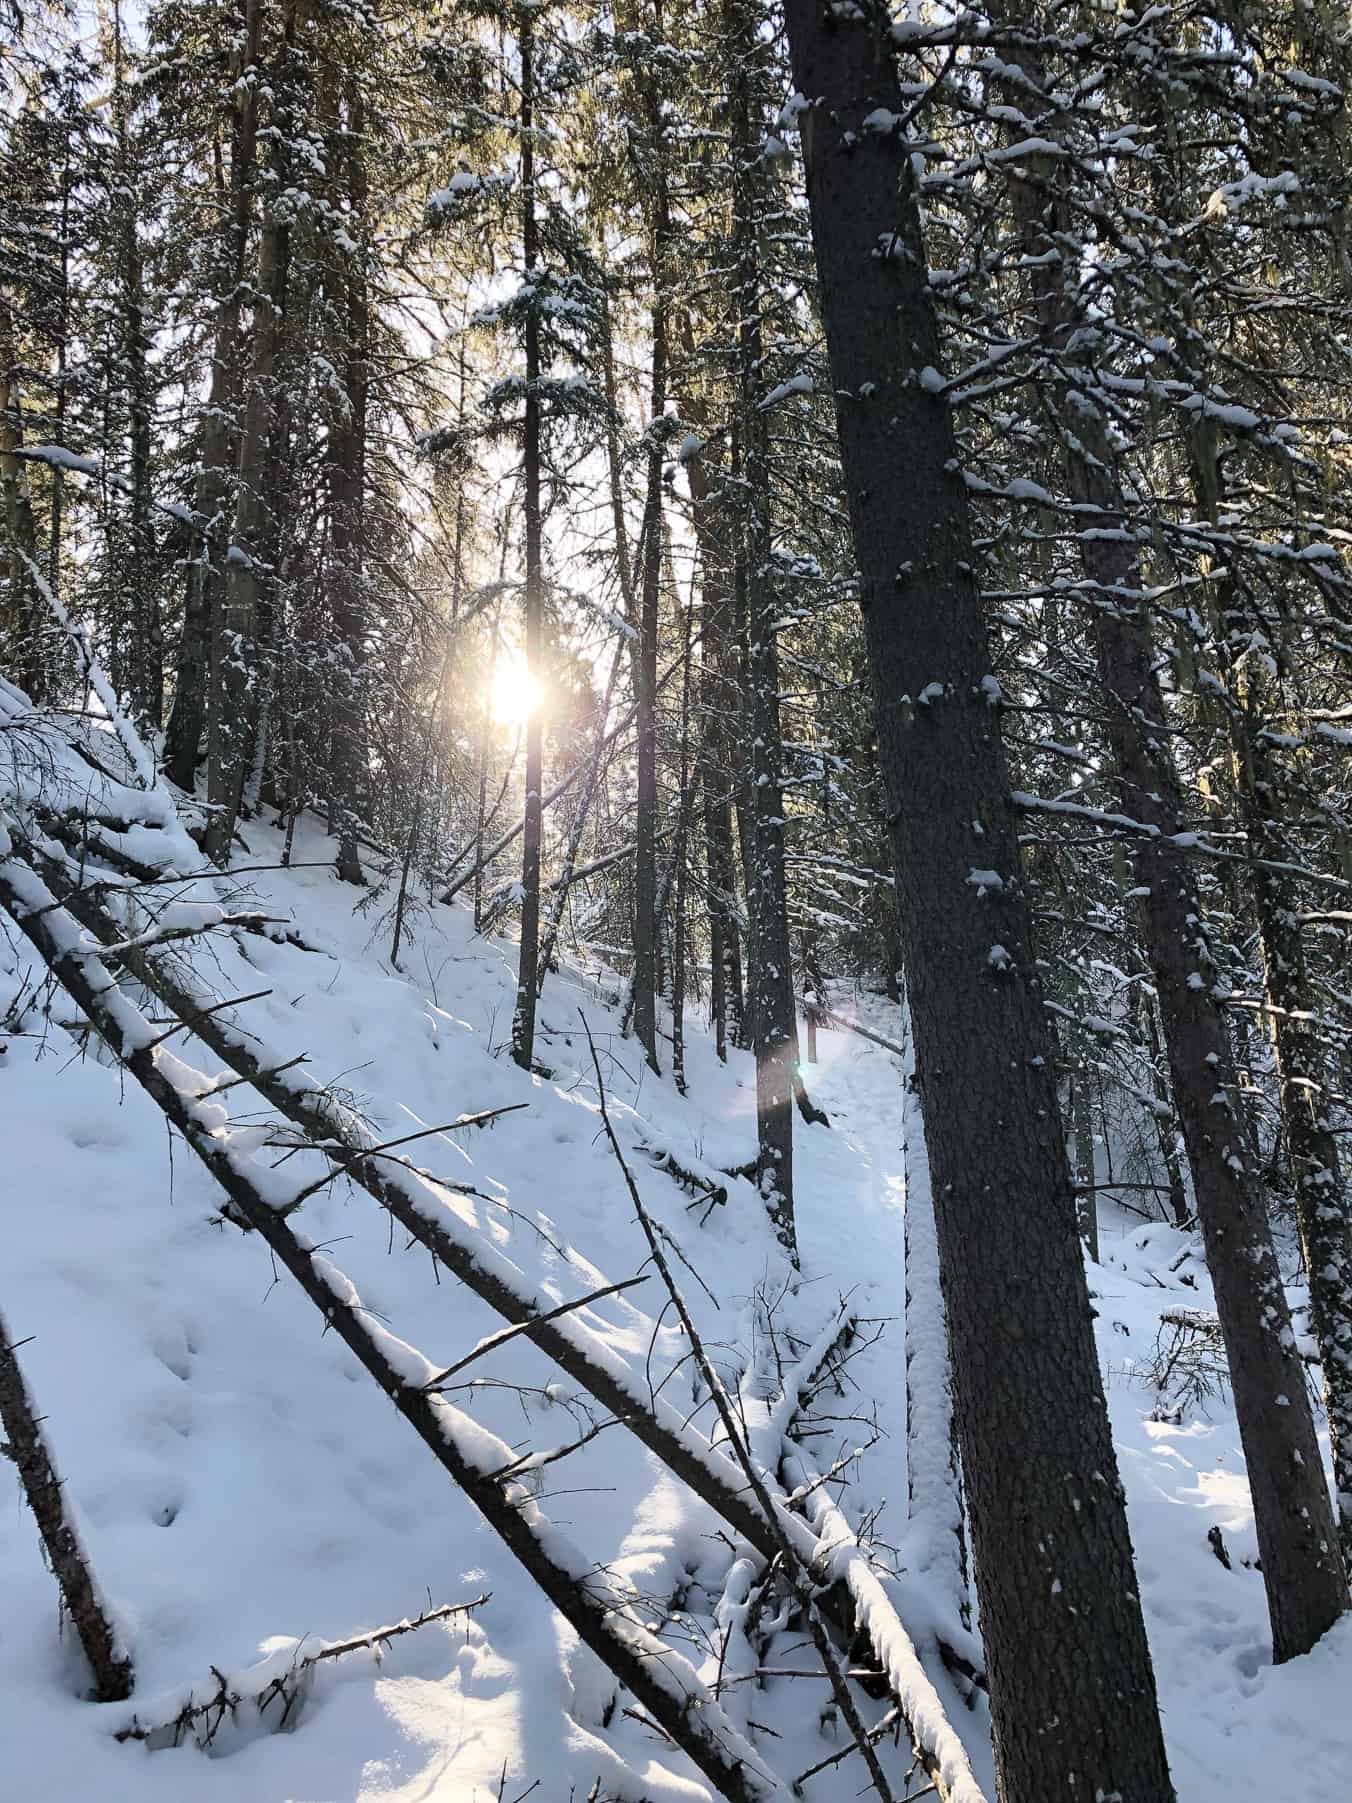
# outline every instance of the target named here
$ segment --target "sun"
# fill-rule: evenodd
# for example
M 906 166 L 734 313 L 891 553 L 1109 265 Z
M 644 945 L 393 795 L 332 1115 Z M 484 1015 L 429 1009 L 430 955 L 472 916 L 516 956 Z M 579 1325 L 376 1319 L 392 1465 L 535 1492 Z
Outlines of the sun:
M 490 710 L 494 722 L 501 726 L 521 726 L 540 705 L 544 696 L 544 687 L 539 678 L 530 674 L 523 655 L 515 653 L 498 659 L 493 673 L 490 697 Z

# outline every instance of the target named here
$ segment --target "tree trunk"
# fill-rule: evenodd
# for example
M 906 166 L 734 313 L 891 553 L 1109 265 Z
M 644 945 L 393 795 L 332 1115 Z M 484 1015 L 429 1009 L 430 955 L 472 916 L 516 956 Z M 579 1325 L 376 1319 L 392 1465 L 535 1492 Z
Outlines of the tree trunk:
M 734 708 L 725 666 L 729 598 L 725 508 L 716 507 L 702 450 L 686 460 L 701 573 L 701 652 L 698 703 L 701 721 L 699 767 L 703 812 L 711 983 L 710 1013 L 718 1059 L 726 1063 L 729 1029 L 734 1044 L 739 1043 L 743 1011 L 740 932 L 737 918 L 727 722 Z M 704 413 L 687 400 L 683 405 L 684 416 L 697 423 Z
M 554 959 L 558 936 L 577 865 L 578 855 L 603 766 L 607 735 L 606 727 L 627 639 L 622 636 L 616 646 L 594 729 L 590 763 L 582 791 L 578 799 L 559 880 L 554 886 L 540 958 L 539 987 L 543 986 L 544 978 Z
M 739 11 L 734 4 L 733 200 L 736 255 L 740 418 L 744 460 L 742 541 L 746 580 L 747 671 L 749 684 L 752 851 L 746 874 L 752 945 L 752 1015 L 757 1095 L 757 1186 L 784 1252 L 797 1265 L 793 1176 L 793 1117 L 797 1040 L 792 961 L 787 920 L 784 799 L 781 784 L 782 753 L 770 493 L 769 426 L 764 403 L 762 300 L 756 231 L 768 203 L 759 148 L 765 131 L 754 115 L 749 76 L 755 41 L 738 43 Z
M 512 1056 L 520 1067 L 529 1071 L 533 1062 L 539 955 L 540 873 L 542 846 L 543 719 L 541 707 L 534 706 L 527 716 L 521 922 L 517 993 L 512 1036 Z M 538 299 L 531 299 L 525 322 L 526 389 L 524 415 L 525 643 L 528 681 L 540 679 L 543 636 L 541 381 Z M 524 5 L 519 11 L 521 172 L 524 269 L 529 283 L 538 264 L 539 248 L 535 185 L 533 15 Z
M 642 528 L 637 704 L 637 779 L 633 1009 L 634 1030 L 653 1072 L 658 1072 L 656 1007 L 659 922 L 657 914 L 657 675 L 663 540 L 663 442 L 660 429 L 666 403 L 667 365 L 667 326 L 666 267 L 669 224 L 659 95 L 654 88 L 648 96 L 647 113 L 656 186 L 652 199 L 650 228 L 653 295 L 651 314 L 651 369 L 645 505 Z
M 22 1488 L 34 1514 L 49 1562 L 94 1679 L 94 1700 L 101 1702 L 124 1701 L 133 1691 L 133 1667 L 101 1596 L 44 1435 L 3 1316 L 0 1316 L 0 1423 L 7 1440 L 0 1449 L 14 1462 Z
M 0 311 L 0 483 L 3 487 L 6 534 L 8 544 L 6 610 L 0 625 L 0 662 L 13 673 L 35 703 L 46 700 L 45 670 L 41 652 L 42 607 L 29 568 L 36 559 L 36 528 L 26 466 L 16 453 L 24 448 L 17 338 L 7 307 Z
M 1232 640 L 1222 644 L 1222 654 L 1230 658 L 1225 709 L 1232 742 L 1238 809 L 1253 860 L 1251 882 L 1276 1061 L 1283 1131 L 1290 1161 L 1296 1216 L 1310 1292 L 1310 1324 L 1319 1352 L 1337 1498 L 1338 1525 L 1345 1572 L 1352 1575 L 1352 1223 L 1330 1103 L 1325 1057 L 1317 1026 L 1318 1006 L 1309 976 L 1296 895 L 1288 871 L 1293 860 L 1283 827 L 1286 819 L 1300 817 L 1301 807 L 1286 780 L 1280 739 L 1271 736 L 1283 710 L 1279 671 L 1290 663 L 1284 645 L 1271 646 L 1244 588 L 1226 575 L 1219 577 L 1218 615 L 1231 623 Z M 1192 472 L 1199 513 L 1214 521 L 1224 505 L 1224 484 L 1214 423 L 1202 422 L 1192 432 Z M 1242 667 L 1234 667 L 1232 642 L 1242 646 Z
M 365 266 L 365 214 L 367 186 L 363 157 L 364 107 L 355 82 L 347 98 L 346 190 L 351 209 L 346 223 L 356 225 L 360 242 L 350 253 L 334 248 L 334 306 L 342 325 L 346 414 L 331 443 L 329 479 L 330 494 L 333 622 L 343 667 L 335 698 L 332 779 L 339 820 L 338 876 L 350 884 L 365 886 L 356 836 L 367 777 L 367 759 L 362 670 L 366 641 L 363 566 L 365 512 L 369 317 Z
M 1075 1149 L 1075 1166 L 1078 1188 L 1078 1208 L 1080 1231 L 1088 1254 L 1096 1263 L 1099 1258 L 1098 1220 L 1095 1181 L 1096 1166 L 1093 1135 L 1091 1098 L 1087 1072 L 1077 1069 L 1072 1079 L 1072 1113 Z
M 1095 524 L 1079 538 L 1085 569 L 1098 590 L 1091 613 L 1097 669 L 1107 704 L 1107 736 L 1114 755 L 1121 809 L 1150 830 L 1137 840 L 1134 859 L 1143 933 L 1155 980 L 1171 1079 L 1225 1344 L 1236 1415 L 1246 1460 L 1277 1662 L 1307 1651 L 1348 1606 L 1349 1597 L 1325 1478 L 1263 1191 L 1241 1102 L 1228 1027 L 1218 1001 L 1195 871 L 1179 839 L 1186 821 L 1144 600 L 1145 577 L 1135 539 L 1124 531 L 1115 460 L 1097 399 L 1069 373 L 1044 386 L 1062 436 L 1070 491 Z M 1038 322 L 1050 346 L 1062 347 L 1078 323 L 1076 304 L 1058 255 L 1066 204 L 1055 181 L 1048 186 L 1017 178 L 1010 182 L 1014 213 L 1031 269 Z M 1021 66 L 1038 83 L 1042 72 L 1027 54 Z
M 1097 1358 L 1047 1027 L 1038 983 L 997 712 L 987 694 L 991 658 L 951 417 L 916 377 L 940 360 L 908 145 L 864 121 L 905 115 L 883 9 L 860 20 L 829 16 L 816 0 L 787 0 L 794 85 L 809 103 L 801 118 L 812 227 L 891 819 L 902 943 L 929 1150 L 976 1582 L 987 1655 L 999 1795 L 1008 1803 L 1077 1796 L 1161 1803 L 1172 1796 L 1121 1491 Z
M 1128 592 L 1140 593 L 1141 571 L 1122 568 L 1124 547 L 1095 539 L 1084 544 L 1086 566 L 1105 589 L 1120 584 L 1125 598 L 1117 608 L 1095 607 L 1095 634 L 1101 680 L 1110 699 L 1109 734 L 1118 766 L 1121 808 L 1156 831 L 1138 841 L 1135 863 L 1146 937 L 1160 1003 L 1167 1057 L 1225 1344 L 1236 1413 L 1247 1466 L 1277 1662 L 1307 1651 L 1349 1604 L 1322 1464 L 1263 1193 L 1245 1128 L 1228 1030 L 1217 999 L 1196 879 L 1187 854 L 1173 842 L 1183 825 L 1182 801 L 1168 741 L 1147 624 Z
M 284 134 L 278 131 L 272 135 L 271 170 L 276 178 L 261 229 L 254 311 L 252 363 L 241 431 L 234 527 L 226 558 L 218 615 L 211 628 L 208 730 L 208 798 L 214 808 L 207 827 L 206 850 L 215 863 L 226 863 L 248 773 L 259 699 L 258 635 L 265 588 L 274 573 L 267 565 L 267 547 L 275 541 L 275 505 L 280 496 L 268 492 L 275 417 L 277 367 L 285 336 L 290 244 L 289 206 L 283 192 L 286 180 Z M 284 57 L 289 57 L 294 35 L 295 0 L 286 13 Z M 281 99 L 274 98 L 274 117 Z
M 162 725 L 164 664 L 158 574 L 154 565 L 155 543 L 151 515 L 150 467 L 152 428 L 148 339 L 144 316 L 144 267 L 137 225 L 134 156 L 129 130 L 131 108 L 124 69 L 121 0 L 113 0 L 111 25 L 113 73 L 112 111 L 116 144 L 115 202 L 119 261 L 118 329 L 120 361 L 126 387 L 128 475 L 125 556 L 114 563 L 126 610 L 129 655 L 126 670 L 131 713 L 138 723 L 157 729 Z
M 193 789 L 208 705 L 209 679 L 216 673 L 212 645 L 221 614 L 227 547 L 226 519 L 230 507 L 240 388 L 241 305 L 256 162 L 257 84 L 243 84 L 232 120 L 228 225 L 222 264 L 208 399 L 203 415 L 201 465 L 196 484 L 196 508 L 203 521 L 199 554 L 189 568 L 183 628 L 175 672 L 174 699 L 165 740 L 165 769 L 172 780 L 189 793 Z M 242 0 L 242 45 L 233 74 L 258 63 L 262 0 Z

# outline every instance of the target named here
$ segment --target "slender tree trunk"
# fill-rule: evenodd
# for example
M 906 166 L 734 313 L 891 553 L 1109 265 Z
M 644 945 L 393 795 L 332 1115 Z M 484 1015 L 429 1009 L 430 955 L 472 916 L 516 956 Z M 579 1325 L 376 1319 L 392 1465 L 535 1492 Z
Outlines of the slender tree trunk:
M 693 637 L 693 598 L 685 613 L 685 653 L 682 684 L 679 755 L 681 800 L 674 846 L 673 913 L 670 1000 L 672 1024 L 672 1074 L 675 1087 L 682 1096 L 687 1092 L 685 1057 L 685 1006 L 687 983 L 687 932 L 686 928 L 687 846 L 691 808 L 689 798 L 693 793 L 691 763 L 691 717 Z
M 26 465 L 16 453 L 24 448 L 16 343 L 7 319 L 0 321 L 0 482 L 3 486 L 8 547 L 6 611 L 0 645 L 5 667 L 13 670 L 34 703 L 46 700 L 45 672 L 41 652 L 41 607 L 28 566 L 36 552 L 36 528 Z
M 1307 1651 L 1347 1606 L 1348 1597 L 1324 1474 L 1263 1192 L 1243 1118 L 1228 1029 L 1215 993 L 1215 973 L 1202 926 L 1203 908 L 1189 857 L 1174 841 L 1184 826 L 1182 801 L 1168 740 L 1149 634 L 1140 603 L 1140 569 L 1122 567 L 1121 547 L 1094 539 L 1084 545 L 1086 565 L 1106 592 L 1118 586 L 1123 598 L 1115 607 L 1101 599 L 1094 612 L 1100 675 L 1110 699 L 1109 734 L 1118 767 L 1122 809 L 1155 830 L 1137 843 L 1135 862 L 1145 935 L 1160 1003 L 1167 1057 L 1225 1343 L 1236 1413 L 1245 1454 L 1273 1633 L 1276 1662 Z
M 1276 1662 L 1307 1651 L 1348 1606 L 1348 1592 L 1299 1354 L 1238 1085 L 1229 1031 L 1218 1000 L 1194 867 L 1178 840 L 1187 822 L 1156 669 L 1139 551 L 1124 525 L 1114 457 L 1096 397 L 1082 388 L 1066 389 L 1059 378 L 1045 386 L 1063 438 L 1069 487 L 1082 508 L 1098 510 L 1097 529 L 1080 535 L 1083 565 L 1098 591 L 1092 610 L 1092 632 L 1122 810 L 1151 829 L 1135 842 L 1135 871 L 1143 932 L 1156 987 L 1172 1084 L 1215 1294 L 1253 1502 Z M 1039 324 L 1051 345 L 1063 346 L 1078 322 L 1075 300 L 1059 258 L 1044 258 L 1063 243 L 1064 207 L 1057 179 L 1042 185 L 1017 177 L 1010 183 L 1014 214 L 1028 258 Z M 1025 54 L 1024 71 L 1041 86 L 1042 70 Z
M 1092 1326 L 1049 1036 L 1039 988 L 997 711 L 989 705 L 990 648 L 976 577 L 967 501 L 949 412 L 916 378 L 941 362 L 908 144 L 864 121 L 905 115 L 884 9 L 846 20 L 812 0 L 787 0 L 794 85 L 809 103 L 801 118 L 812 228 L 889 805 L 903 950 L 929 1151 L 976 1581 L 987 1656 L 999 1796 L 1007 1803 L 1083 1796 L 1160 1803 L 1173 1797 Z
M 1228 671 L 1225 711 L 1232 742 L 1237 804 L 1253 860 L 1251 883 L 1276 1062 L 1282 1120 L 1310 1298 L 1310 1324 L 1319 1352 L 1337 1498 L 1338 1525 L 1345 1572 L 1352 1574 L 1352 1220 L 1330 1104 L 1325 1055 L 1316 1024 L 1318 1009 L 1308 970 L 1297 899 L 1287 870 L 1292 861 L 1283 823 L 1300 812 L 1284 773 L 1280 738 L 1272 738 L 1283 710 L 1279 675 L 1269 669 L 1268 657 L 1281 669 L 1289 663 L 1284 645 L 1271 646 L 1243 591 L 1228 575 L 1221 576 L 1217 610 L 1242 648 L 1242 666 Z M 1202 422 L 1192 431 L 1192 474 L 1199 512 L 1214 522 L 1225 503 L 1214 422 Z
M 1352 1574 L 1352 1247 L 1345 1180 L 1330 1112 L 1325 1053 L 1319 1035 L 1301 936 L 1284 879 L 1261 867 L 1254 872 L 1254 894 L 1272 1022 L 1284 1128 L 1291 1165 L 1297 1219 L 1310 1293 L 1310 1322 L 1320 1356 L 1337 1496 L 1338 1520 L 1345 1570 Z M 1250 824 L 1250 847 L 1259 857 L 1279 857 L 1284 847 L 1272 843 L 1264 821 Z
M 1072 1079 L 1072 1113 L 1075 1149 L 1075 1165 L 1079 1195 L 1078 1210 L 1081 1235 L 1089 1256 L 1097 1262 L 1099 1257 L 1098 1217 L 1095 1184 L 1095 1161 L 1091 1098 L 1087 1073 L 1077 1070 Z
M 649 148 L 656 174 L 650 224 L 653 300 L 651 311 L 651 372 L 645 504 L 642 531 L 637 704 L 637 778 L 633 1011 L 634 1029 L 652 1071 L 659 1072 L 656 1009 L 659 921 L 657 914 L 657 677 L 663 538 L 663 442 L 660 429 L 666 403 L 668 344 L 666 270 L 669 225 L 660 98 L 654 85 L 648 98 Z
M 69 131 L 63 141 L 63 161 L 60 192 L 58 301 L 55 352 L 53 443 L 64 447 L 66 440 L 67 395 L 71 329 L 70 257 L 71 253 L 70 217 L 74 174 L 71 152 L 71 139 Z M 47 580 L 54 593 L 60 593 L 62 588 L 61 562 L 64 525 L 64 472 L 58 466 L 51 471 Z
M 126 385 L 128 470 L 126 556 L 117 578 L 125 591 L 130 652 L 127 669 L 127 685 L 133 716 L 156 730 L 162 725 L 164 662 L 158 574 L 154 565 L 155 542 L 151 516 L 151 403 L 142 254 L 137 226 L 134 151 L 130 138 L 130 104 L 124 70 L 121 0 L 112 0 L 113 89 L 112 107 L 116 144 L 119 257 L 119 351 Z
M 579 797 L 559 879 L 554 886 L 540 957 L 539 988 L 553 961 L 561 923 L 576 869 L 579 851 L 603 768 L 607 736 L 606 727 L 627 639 L 623 638 L 617 643 L 595 725 L 589 768 Z
M 362 666 L 365 656 L 366 626 L 363 565 L 365 522 L 369 325 L 365 257 L 365 210 L 368 190 L 364 162 L 364 106 L 354 83 L 347 97 L 346 138 L 346 190 L 360 241 L 350 253 L 335 249 L 334 302 L 343 323 L 344 387 L 348 410 L 331 448 L 330 484 L 333 621 L 343 668 L 335 701 L 332 779 L 340 825 L 337 871 L 343 881 L 364 887 L 356 833 L 367 776 L 367 761 Z
M 729 598 L 726 507 L 716 505 L 703 451 L 686 460 L 701 573 L 701 653 L 698 701 L 701 724 L 699 766 L 703 813 L 711 983 L 710 1012 L 718 1058 L 726 1063 L 728 1038 L 739 1044 L 743 1011 L 740 932 L 737 918 L 727 722 L 733 708 L 725 666 Z M 682 407 L 686 417 L 698 424 L 703 412 L 687 400 Z
M 541 707 L 532 707 L 527 717 L 521 923 L 517 994 L 512 1037 L 512 1056 L 518 1065 L 529 1071 L 533 1062 L 536 1006 L 539 983 L 540 872 L 542 849 L 543 720 Z M 525 322 L 526 389 L 524 407 L 525 646 L 528 679 L 540 679 L 543 638 L 541 375 L 539 322 L 536 302 L 532 299 Z M 533 14 L 524 6 L 519 10 L 521 175 L 524 266 L 528 283 L 538 265 L 539 247 L 535 188 Z

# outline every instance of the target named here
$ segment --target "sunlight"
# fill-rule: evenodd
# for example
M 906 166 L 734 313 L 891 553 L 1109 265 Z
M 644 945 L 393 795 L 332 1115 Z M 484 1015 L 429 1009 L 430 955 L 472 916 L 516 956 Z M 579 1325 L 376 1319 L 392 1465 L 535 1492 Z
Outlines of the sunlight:
M 529 674 L 524 655 L 514 653 L 505 657 L 500 656 L 493 673 L 490 701 L 492 719 L 500 726 L 522 725 L 539 706 L 543 698 L 544 688 L 539 678 Z

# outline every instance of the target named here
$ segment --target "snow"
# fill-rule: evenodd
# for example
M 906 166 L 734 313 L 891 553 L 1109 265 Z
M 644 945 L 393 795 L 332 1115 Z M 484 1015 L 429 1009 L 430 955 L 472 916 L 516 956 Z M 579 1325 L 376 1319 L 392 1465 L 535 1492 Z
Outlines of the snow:
M 766 394 L 759 404 L 761 410 L 767 410 L 796 395 L 811 395 L 815 388 L 814 378 L 809 371 L 800 371 L 774 387 Z
M 542 1803 L 589 1792 L 697 1803 L 709 1788 L 660 1738 L 610 1706 L 614 1686 L 257 1240 L 220 1221 L 220 1193 L 142 1093 L 72 1035 L 74 1008 L 58 996 L 48 1021 L 31 1009 L 0 1051 L 0 1134 L 6 1147 L 4 1305 L 84 1536 L 138 1667 L 131 1705 L 90 1705 L 10 1467 L 0 1467 L 0 1730 L 8 1793 L 29 1803 L 412 1803 L 487 1803 L 539 1780 Z M 955 1795 L 993 1795 L 985 1704 L 966 1709 L 926 1638 L 958 1635 L 961 1578 L 937 1459 L 908 1474 L 903 1345 L 918 1362 L 927 1435 L 942 1437 L 944 1357 L 929 1210 L 906 1222 L 907 1186 L 924 1202 L 919 1130 L 893 1054 L 840 1028 L 820 1026 L 806 1084 L 834 1124 L 798 1130 L 796 1156 L 805 1280 L 795 1295 L 751 1184 L 722 1174 L 754 1150 L 755 1071 L 743 1053 L 721 1066 L 692 1018 L 684 1101 L 617 1037 L 618 980 L 599 965 L 564 964 L 539 1004 L 545 1079 L 520 1072 L 505 1054 L 514 997 L 515 946 L 474 936 L 466 911 L 432 907 L 400 976 L 387 965 L 388 928 L 324 867 L 185 886 L 175 921 L 249 909 L 295 922 L 310 951 L 257 933 L 218 932 L 194 964 L 220 995 L 271 992 L 236 1012 L 269 1056 L 310 1055 L 296 1082 L 339 1082 L 381 1139 L 488 1109 L 529 1104 L 488 1127 L 435 1134 L 408 1150 L 419 1166 L 475 1194 L 426 1183 L 428 1206 L 551 1306 L 637 1273 L 647 1250 L 600 1126 L 579 1008 L 596 1036 L 614 1119 L 648 1208 L 709 1289 L 681 1272 L 682 1289 L 729 1392 L 759 1399 L 757 1447 L 765 1458 L 794 1401 L 776 1393 L 764 1318 L 809 1366 L 846 1309 L 882 1330 L 855 1352 L 846 1412 L 877 1409 L 878 1441 L 849 1420 L 809 1443 L 820 1469 L 843 1457 L 850 1482 L 814 1492 L 837 1565 L 876 1621 L 910 1706 L 932 1716 Z M 1295 1769 L 1310 1796 L 1341 1796 L 1352 1755 L 1352 1621 L 1308 1656 L 1274 1671 L 1242 1457 L 1227 1396 L 1179 1411 L 1162 1406 L 1148 1377 L 1164 1307 L 1213 1305 L 1195 1241 L 1171 1227 L 1139 1225 L 1105 1201 L 1090 1285 L 1180 1803 L 1283 1794 Z M 719 1535 L 722 1524 L 617 1425 L 570 1461 L 540 1462 L 588 1425 L 572 1384 L 521 1336 L 494 1345 L 502 1320 L 397 1235 L 369 1196 L 332 1182 L 295 1216 L 336 1289 L 349 1281 L 411 1381 L 423 1381 L 487 1342 L 443 1406 L 481 1467 L 520 1457 L 521 1496 L 580 1570 L 594 1567 L 699 1684 L 714 1681 L 719 1635 L 730 1631 L 720 1701 L 730 1727 L 788 1777 L 835 1750 L 819 1731 L 825 1681 L 757 1679 L 744 1627 L 757 1560 Z M 115 1741 L 115 1730 L 214 1692 L 213 1666 L 251 1698 L 306 1650 L 487 1591 L 485 1607 L 316 1669 L 288 1733 L 244 1711 L 208 1754 Z M 712 1409 L 653 1280 L 560 1320 L 643 1397 L 658 1384 L 673 1416 L 717 1439 Z M 181 1035 L 165 1065 L 238 1158 L 289 1194 L 323 1166 L 280 1157 L 256 1111 L 216 1085 L 207 1050 Z M 143 791 L 107 724 L 93 723 L 143 854 L 168 840 L 161 790 Z M 882 998 L 831 991 L 827 1005 L 901 1044 L 905 1018 Z M 725 1205 L 703 1209 L 659 1167 L 664 1155 L 727 1189 Z M 807 1783 L 808 1800 L 833 1803 L 863 1783 L 854 1761 Z M 32 967 L 23 942 L 0 934 L 0 998 Z M 245 825 L 249 865 L 276 863 L 281 840 L 257 821 Z M 316 824 L 300 826 L 296 864 L 333 855 Z M 770 1641 L 769 1663 L 804 1664 L 787 1627 Z M 180 869 L 202 870 L 195 846 L 173 827 Z M 1219 1526 L 1233 1563 L 1225 1570 L 1206 1539 Z M 877 1543 L 860 1551 L 854 1535 L 875 1514 Z M 23 721 L 21 698 L 3 689 L 5 718 Z M 999 873 L 972 869 L 970 882 L 998 890 Z M 906 1756 L 882 1743 L 898 1781 Z

